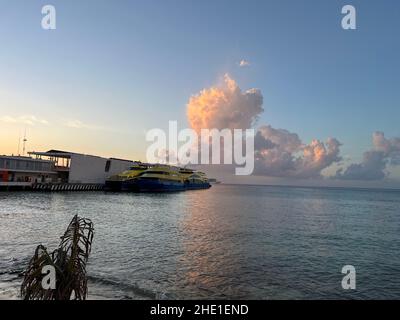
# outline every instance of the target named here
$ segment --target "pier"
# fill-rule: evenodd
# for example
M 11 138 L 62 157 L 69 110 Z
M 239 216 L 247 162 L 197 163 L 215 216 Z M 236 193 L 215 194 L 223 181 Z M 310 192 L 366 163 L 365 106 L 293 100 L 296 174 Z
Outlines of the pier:
M 104 184 L 99 184 L 65 183 L 33 183 L 35 184 L 29 183 L 8 183 L 0 182 L 0 191 L 27 191 L 48 192 L 52 192 L 75 191 L 104 191 Z
M 60 192 L 63 191 L 101 191 L 105 188 L 103 184 L 72 184 L 66 183 L 68 184 L 34 184 L 31 186 L 31 190 L 34 191 Z

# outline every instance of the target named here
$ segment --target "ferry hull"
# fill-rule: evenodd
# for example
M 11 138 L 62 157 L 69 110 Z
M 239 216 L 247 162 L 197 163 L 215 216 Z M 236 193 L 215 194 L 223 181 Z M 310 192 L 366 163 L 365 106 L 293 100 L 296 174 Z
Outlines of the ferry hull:
M 122 190 L 122 181 L 106 181 L 105 184 L 104 190 L 107 191 L 113 191 L 117 192 Z
M 121 191 L 128 192 L 139 192 L 140 190 L 137 184 L 137 183 L 136 179 L 131 179 L 133 180 L 129 180 L 122 182 L 121 189 Z
M 188 190 L 192 190 L 207 189 L 211 188 L 211 185 L 208 183 L 190 183 L 186 185 L 186 189 Z
M 176 181 L 167 180 L 149 179 L 138 179 L 134 182 L 128 183 L 124 185 L 123 189 L 128 191 L 145 192 L 166 192 L 183 191 L 186 189 L 184 183 Z
M 169 192 L 191 190 L 208 189 L 212 186 L 208 183 L 182 183 L 175 181 L 156 180 L 148 179 L 137 179 L 123 182 L 120 191 L 135 192 Z

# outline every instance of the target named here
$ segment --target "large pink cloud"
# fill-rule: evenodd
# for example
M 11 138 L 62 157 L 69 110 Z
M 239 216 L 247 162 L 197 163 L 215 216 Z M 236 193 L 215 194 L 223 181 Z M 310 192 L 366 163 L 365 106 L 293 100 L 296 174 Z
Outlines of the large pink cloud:
M 325 143 L 315 139 L 308 144 L 304 144 L 296 133 L 292 133 L 287 130 L 274 128 L 268 125 L 264 125 L 257 130 L 255 141 L 255 174 L 260 175 L 279 177 L 308 178 L 321 177 L 321 171 L 333 164 L 340 161 L 340 142 L 334 138 L 328 139 Z M 199 93 L 191 97 L 187 106 L 187 115 L 190 126 L 198 132 L 202 129 L 247 129 L 253 127 L 259 116 L 263 111 L 263 97 L 259 89 L 250 89 L 246 91 L 241 90 L 237 83 L 229 76 L 225 75 L 223 84 L 203 90 Z
M 330 138 L 324 143 L 315 139 L 308 144 L 303 144 L 298 135 L 283 129 L 275 129 L 270 126 L 262 126 L 257 133 L 255 142 L 256 158 L 255 174 L 262 175 L 280 177 L 307 178 L 320 177 L 321 171 L 333 164 L 341 160 L 340 153 L 340 144 L 338 140 L 334 138 Z
M 255 122 L 260 114 L 264 111 L 262 107 L 263 101 L 263 97 L 259 89 L 251 89 L 246 91 L 242 91 L 237 84 L 229 75 L 225 75 L 223 84 L 218 87 L 213 87 L 203 90 L 198 94 L 191 97 L 187 106 L 187 115 L 190 126 L 198 132 L 202 129 L 243 129 L 250 128 Z

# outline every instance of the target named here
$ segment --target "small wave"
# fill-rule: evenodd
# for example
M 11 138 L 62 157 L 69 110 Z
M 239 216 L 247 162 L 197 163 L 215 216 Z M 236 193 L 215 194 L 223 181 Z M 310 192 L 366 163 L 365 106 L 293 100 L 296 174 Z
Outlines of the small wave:
M 159 292 L 155 291 L 145 288 L 140 287 L 138 284 L 128 284 L 121 281 L 110 278 L 106 278 L 95 276 L 88 275 L 89 282 L 100 285 L 107 286 L 112 288 L 111 293 L 120 290 L 123 294 L 118 297 L 114 296 L 110 298 L 134 299 L 138 297 L 145 299 L 158 299 L 163 300 L 172 298 L 165 292 Z M 19 287 L 23 277 L 26 266 L 26 259 L 22 259 L 24 260 L 16 261 L 15 260 L 4 270 L 0 270 L 0 283 L 6 284 L 7 283 L 15 283 L 15 286 Z M 127 293 L 132 293 L 132 296 L 125 294 Z M 101 295 L 101 292 L 98 293 Z M 90 291 L 90 284 L 89 289 Z
M 89 284 L 89 299 L 124 299 L 128 300 L 139 299 L 148 299 L 152 300 L 157 299 L 171 299 L 166 293 L 157 292 L 141 287 L 136 284 L 126 284 L 110 279 L 99 278 L 99 277 L 88 276 Z M 0 275 L 0 300 L 7 299 L 19 299 L 19 290 L 23 276 L 22 271 L 13 270 L 15 271 L 1 272 Z
M 5 271 L 0 271 L 0 275 L 18 275 L 19 277 L 23 276 L 23 271 L 25 270 L 9 270 Z
M 23 276 L 23 272 L 24 272 L 29 263 L 29 258 L 19 259 L 18 259 L 13 258 L 8 261 L 3 262 L 0 266 L 0 276 L 3 275 L 14 275 Z

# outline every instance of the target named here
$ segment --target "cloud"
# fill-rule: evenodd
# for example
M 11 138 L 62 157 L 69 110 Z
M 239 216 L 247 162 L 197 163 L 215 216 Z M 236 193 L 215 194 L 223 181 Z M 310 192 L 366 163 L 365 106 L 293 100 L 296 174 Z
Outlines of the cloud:
M 250 62 L 244 59 L 243 59 L 239 62 L 239 66 L 242 67 L 247 67 L 251 65 Z
M 262 126 L 257 132 L 255 140 L 255 174 L 276 177 L 309 178 L 314 178 L 321 177 L 321 171 L 333 164 L 341 160 L 340 153 L 340 142 L 334 138 L 330 138 L 324 143 L 316 139 L 312 140 L 310 144 L 304 145 L 296 133 L 292 133 L 283 129 L 275 129 L 270 126 Z
M 385 176 L 386 161 L 382 152 L 372 151 L 368 151 L 364 153 L 362 163 L 358 164 L 354 163 L 348 166 L 345 170 L 342 168 L 337 171 L 334 178 L 338 179 L 349 180 L 382 180 Z
M 103 130 L 104 128 L 94 125 L 85 123 L 79 120 L 70 120 L 66 122 L 65 125 L 66 126 L 70 128 L 80 129 L 97 130 Z
M 383 152 L 384 157 L 388 158 L 388 159 L 392 165 L 400 165 L 400 138 L 394 137 L 396 138 L 386 139 L 383 132 L 378 131 L 373 134 L 373 145 L 375 150 Z
M 260 114 L 264 111 L 262 107 L 263 101 L 263 97 L 259 89 L 250 89 L 244 92 L 240 89 L 235 81 L 230 76 L 226 74 L 222 86 L 204 89 L 197 95 L 191 97 L 187 106 L 187 115 L 190 126 L 199 133 L 201 129 L 244 129 L 252 127 Z
M 386 139 L 383 132 L 378 131 L 373 133 L 372 139 L 373 147 L 371 150 L 364 152 L 362 163 L 355 163 L 351 164 L 345 169 L 342 168 L 338 170 L 333 178 L 347 180 L 381 180 L 388 176 L 386 169 L 388 164 L 395 165 L 400 165 L 400 138 Z
M 16 117 L 5 115 L 7 116 L 4 116 L 0 117 L 0 121 L 2 122 L 16 124 L 31 125 L 29 126 L 40 125 L 47 125 L 49 124 L 47 120 L 39 118 L 33 115 L 28 115 L 14 116 Z
M 302 143 L 298 135 L 283 129 L 276 129 L 268 125 L 264 125 L 257 130 L 255 138 L 255 174 L 260 175 L 277 177 L 310 178 L 321 177 L 321 171 L 333 164 L 340 161 L 340 142 L 334 138 L 330 138 L 324 143 L 315 139 L 308 145 Z M 247 129 L 253 127 L 259 116 L 263 111 L 263 96 L 259 89 L 251 89 L 243 92 L 234 80 L 225 74 L 223 86 L 204 89 L 197 95 L 191 97 L 187 107 L 187 115 L 190 126 L 198 132 L 202 129 Z

